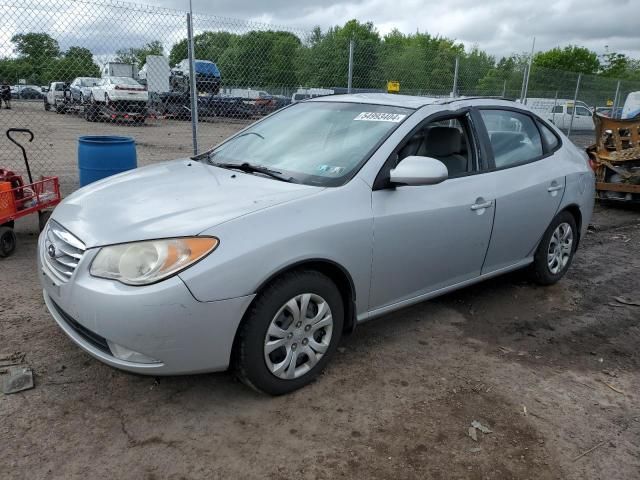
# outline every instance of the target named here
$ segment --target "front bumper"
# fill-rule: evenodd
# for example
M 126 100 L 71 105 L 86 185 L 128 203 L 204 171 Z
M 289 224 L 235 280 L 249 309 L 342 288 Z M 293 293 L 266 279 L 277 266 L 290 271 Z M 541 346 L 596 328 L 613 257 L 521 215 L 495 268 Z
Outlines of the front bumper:
M 43 235 L 38 245 L 38 269 L 47 308 L 60 327 L 78 346 L 97 359 L 113 367 L 142 374 L 157 375 L 185 374 L 226 370 L 229 365 L 231 350 L 236 331 L 246 309 L 254 297 L 253 295 L 212 302 L 198 302 L 179 277 L 175 276 L 157 284 L 141 287 L 131 287 L 113 281 L 92 277 L 87 269 L 98 249 L 87 250 L 68 282 L 60 282 L 49 272 L 49 268 L 43 260 Z M 115 356 L 108 344 L 115 344 L 153 359 L 155 363 L 143 363 L 124 360 Z

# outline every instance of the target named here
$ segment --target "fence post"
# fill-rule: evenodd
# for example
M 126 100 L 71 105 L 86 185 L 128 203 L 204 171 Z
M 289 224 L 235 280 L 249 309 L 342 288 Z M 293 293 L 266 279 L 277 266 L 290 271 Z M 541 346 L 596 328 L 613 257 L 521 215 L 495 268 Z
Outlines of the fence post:
M 616 89 L 614 97 L 612 113 L 611 117 L 614 118 L 618 118 L 616 117 L 617 113 L 617 109 L 619 101 L 619 97 L 621 82 L 622 81 L 618 80 Z
M 522 83 L 521 89 L 520 100 L 521 103 L 524 103 L 524 95 L 525 85 L 528 69 L 528 65 L 525 65 L 524 68 Z
M 459 56 L 456 56 L 455 59 L 454 76 L 453 80 L 452 97 L 455 97 L 454 98 L 458 96 L 458 82 L 459 60 Z
M 535 47 L 535 36 L 533 39 L 532 48 L 526 72 L 526 76 L 523 91 L 523 96 L 521 100 L 523 104 L 527 105 L 528 86 L 529 82 L 530 74 L 532 67 L 533 56 Z
M 573 106 L 572 114 L 567 134 L 567 137 L 569 137 L 571 133 L 573 123 L 576 111 L 576 104 L 580 86 L 582 74 L 580 73 L 578 76 L 575 93 L 574 95 Z
M 502 96 L 504 98 L 506 98 L 506 88 L 507 80 L 505 79 L 503 83 Z
M 348 75 L 348 93 L 352 93 L 352 87 L 353 65 L 354 42 L 352 38 L 349 42 L 349 52 Z
M 557 105 L 558 96 L 558 92 L 556 89 L 554 101 L 554 105 L 552 109 L 552 122 L 555 126 L 555 108 Z
M 192 136 L 193 152 L 194 156 L 198 154 L 198 137 L 197 133 L 198 127 L 198 112 L 197 95 L 196 82 L 194 41 L 193 34 L 192 14 L 190 11 L 187 15 L 188 52 L 189 66 L 190 99 L 191 113 Z

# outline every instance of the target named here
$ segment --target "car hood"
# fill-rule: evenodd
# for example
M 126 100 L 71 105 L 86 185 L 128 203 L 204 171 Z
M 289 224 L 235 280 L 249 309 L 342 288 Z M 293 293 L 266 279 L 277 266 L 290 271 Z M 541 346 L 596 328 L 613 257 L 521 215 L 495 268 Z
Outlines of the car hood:
M 194 160 L 184 159 L 136 169 L 91 184 L 77 191 L 68 197 L 55 209 L 52 218 L 84 242 L 87 248 L 132 241 L 194 235 L 222 223 L 247 214 L 319 192 L 324 188 L 283 182 L 260 175 L 255 175 L 214 167 Z

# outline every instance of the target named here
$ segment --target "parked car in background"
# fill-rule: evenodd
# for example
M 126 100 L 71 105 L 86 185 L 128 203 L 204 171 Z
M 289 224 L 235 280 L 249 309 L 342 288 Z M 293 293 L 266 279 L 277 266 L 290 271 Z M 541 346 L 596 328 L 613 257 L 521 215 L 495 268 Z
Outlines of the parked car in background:
M 49 89 L 44 96 L 44 108 L 47 112 L 53 107 L 55 108 L 59 100 L 64 100 L 65 90 L 68 90 L 68 85 L 64 82 L 57 81 L 50 84 Z
M 84 113 L 86 121 L 96 121 L 101 118 L 108 118 L 113 121 L 129 121 L 139 124 L 144 122 L 147 114 L 148 100 L 148 93 L 145 87 L 132 78 L 128 77 L 104 77 L 91 89 Z
M 594 203 L 594 175 L 583 153 L 552 124 L 512 102 L 492 99 L 441 99 L 385 94 L 361 94 L 318 98 L 293 105 L 248 126 L 213 149 L 195 157 L 143 167 L 76 191 L 57 207 L 38 241 L 38 272 L 48 310 L 63 331 L 88 354 L 116 368 L 149 375 L 169 375 L 225 370 L 232 364 L 241 380 L 255 389 L 272 394 L 285 394 L 311 382 L 332 358 L 344 333 L 353 331 L 355 324 L 507 272 L 526 267 L 535 281 L 545 286 L 559 281 L 568 270 L 580 240 L 586 234 Z
M 262 115 L 269 114 L 291 103 L 291 98 L 280 95 L 266 95 L 256 99 L 253 104 L 256 112 L 257 113 Z
M 299 101 L 314 98 L 331 95 L 335 94 L 335 91 L 331 89 L 313 88 L 300 88 L 291 96 L 291 103 L 295 103 Z
M 25 85 L 20 88 L 18 92 L 18 99 L 38 100 L 42 99 L 44 95 L 39 86 L 33 85 Z
M 606 107 L 596 107 L 595 111 L 597 114 L 611 118 L 621 118 L 623 108 L 621 107 L 616 108 L 614 113 L 614 108 L 609 106 L 604 106 Z
M 143 85 L 131 77 L 110 76 L 101 78 L 94 86 L 90 88 L 89 97 L 89 102 L 110 104 L 116 102 L 142 102 L 146 103 L 148 99 L 148 93 Z
M 593 112 L 589 109 L 581 105 L 577 105 L 575 109 L 575 116 L 573 113 L 574 108 L 572 102 L 566 102 L 568 103 L 559 104 L 547 111 L 545 118 L 560 128 L 565 130 L 569 128 L 573 116 L 572 130 L 577 131 L 595 131 L 595 125 L 593 119 Z
M 10 87 L 11 89 L 11 97 L 14 99 L 42 99 L 43 95 L 40 87 L 36 85 L 15 85 Z
M 196 90 L 200 93 L 207 93 L 215 95 L 219 93 L 221 85 L 221 74 L 217 66 L 214 62 L 206 60 L 194 60 L 194 68 L 196 80 Z M 190 74 L 188 59 L 184 59 L 175 66 L 172 70 L 172 75 L 182 76 L 188 79 Z
M 95 77 L 76 77 L 71 83 L 69 87 L 70 91 L 70 100 L 73 102 L 83 104 L 88 100 L 91 93 L 91 88 L 97 85 L 97 83 L 102 79 Z

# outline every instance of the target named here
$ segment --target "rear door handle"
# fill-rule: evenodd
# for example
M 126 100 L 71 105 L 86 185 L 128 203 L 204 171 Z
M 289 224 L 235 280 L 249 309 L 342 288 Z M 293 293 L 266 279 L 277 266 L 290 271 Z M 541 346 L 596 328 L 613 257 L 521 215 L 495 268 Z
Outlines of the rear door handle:
M 552 186 L 548 187 L 547 191 L 551 193 L 562 189 L 563 187 L 563 185 L 554 185 L 556 186 Z
M 493 203 L 493 201 L 488 201 L 486 202 L 480 203 L 476 203 L 471 206 L 471 210 L 474 211 L 491 207 Z

